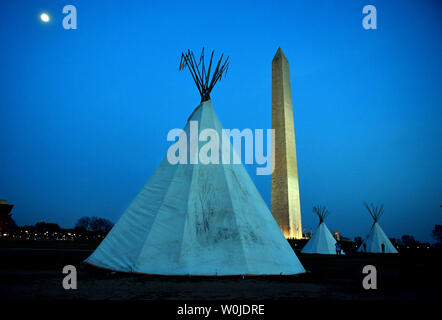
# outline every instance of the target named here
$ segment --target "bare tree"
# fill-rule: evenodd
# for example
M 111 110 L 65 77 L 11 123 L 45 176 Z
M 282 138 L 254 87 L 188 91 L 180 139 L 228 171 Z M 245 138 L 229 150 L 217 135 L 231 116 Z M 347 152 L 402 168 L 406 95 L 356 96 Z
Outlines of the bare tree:
M 83 217 L 78 220 L 76 224 L 75 228 L 78 229 L 86 231 L 98 232 L 105 233 L 109 231 L 113 228 L 113 223 L 107 219 L 94 216 L 95 217 Z
M 442 225 L 435 225 L 434 229 L 432 231 L 432 236 L 438 243 L 442 243 Z
M 91 219 L 90 218 L 85 216 L 85 217 L 80 218 L 77 222 L 75 226 L 75 229 L 88 230 L 89 230 L 90 226 Z
M 90 227 L 91 231 L 105 233 L 111 230 L 113 226 L 113 223 L 107 219 L 95 217 L 92 217 L 90 223 Z

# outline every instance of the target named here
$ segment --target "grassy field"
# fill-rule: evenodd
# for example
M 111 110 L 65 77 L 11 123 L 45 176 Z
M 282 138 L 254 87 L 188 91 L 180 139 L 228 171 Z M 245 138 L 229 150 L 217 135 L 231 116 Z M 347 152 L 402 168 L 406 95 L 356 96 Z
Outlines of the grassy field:
M 215 299 L 314 300 L 354 300 L 363 301 L 384 300 L 401 301 L 428 300 L 441 301 L 441 252 L 434 250 L 419 250 L 403 252 L 398 255 L 377 255 L 361 254 L 342 256 L 297 255 L 308 272 L 304 275 L 275 277 L 240 277 L 218 278 L 146 276 L 107 272 L 82 265 L 82 261 L 92 252 L 85 243 L 71 243 L 63 248 L 58 244 L 39 243 L 35 242 L 32 248 L 6 247 L 4 242 L 0 249 L 0 298 L 5 299 L 128 299 L 132 300 L 147 299 L 186 299 L 211 300 Z M 62 289 L 62 267 L 69 264 L 76 266 L 78 271 L 78 290 L 67 290 Z M 368 264 L 374 265 L 377 269 L 378 277 L 378 290 L 367 291 L 362 288 L 362 268 Z

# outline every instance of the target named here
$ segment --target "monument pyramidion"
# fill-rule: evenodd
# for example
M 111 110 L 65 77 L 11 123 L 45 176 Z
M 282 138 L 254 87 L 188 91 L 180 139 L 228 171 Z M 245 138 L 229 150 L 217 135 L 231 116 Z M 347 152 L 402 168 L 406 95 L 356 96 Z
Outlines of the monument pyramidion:
M 242 164 L 192 164 L 190 158 L 196 156 L 189 152 L 187 164 L 170 164 L 166 156 L 164 159 L 104 240 L 86 261 L 90 265 L 117 271 L 165 275 L 199 275 L 203 276 L 246 275 L 284 275 L 304 273 L 303 267 L 284 236 L 246 170 Z M 228 58 L 224 60 L 222 54 L 216 66 L 212 64 L 214 52 L 212 52 L 209 64 L 206 69 L 203 50 L 198 64 L 192 51 L 182 54 L 180 70 L 188 68 L 201 96 L 201 102 L 191 114 L 183 130 L 189 139 L 190 121 L 198 121 L 198 130 L 213 129 L 221 136 L 225 133 L 212 105 L 210 94 L 215 85 L 227 71 L 229 65 Z M 235 151 L 230 144 L 232 156 Z

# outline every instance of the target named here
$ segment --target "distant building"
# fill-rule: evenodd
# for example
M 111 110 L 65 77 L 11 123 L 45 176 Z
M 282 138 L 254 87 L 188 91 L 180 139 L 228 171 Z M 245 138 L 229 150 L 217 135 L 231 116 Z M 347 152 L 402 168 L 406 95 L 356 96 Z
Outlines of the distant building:
M 6 200 L 0 200 L 0 234 L 8 233 L 9 229 L 9 223 L 11 219 L 12 214 L 10 213 L 13 207 L 13 205 L 11 204 L 7 204 Z

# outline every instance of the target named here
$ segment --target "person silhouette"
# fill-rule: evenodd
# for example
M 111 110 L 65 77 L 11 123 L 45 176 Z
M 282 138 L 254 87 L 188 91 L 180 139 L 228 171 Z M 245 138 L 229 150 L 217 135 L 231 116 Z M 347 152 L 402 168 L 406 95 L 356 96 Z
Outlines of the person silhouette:
M 365 253 L 366 252 L 366 248 L 367 246 L 365 242 L 363 245 L 363 249 Z
M 336 242 L 335 246 L 336 248 L 336 253 L 337 255 L 341 255 L 341 246 L 339 242 Z
M 383 243 L 382 242 L 381 247 L 382 253 L 385 253 L 385 244 Z

